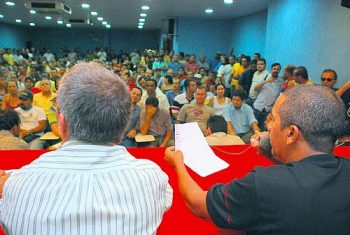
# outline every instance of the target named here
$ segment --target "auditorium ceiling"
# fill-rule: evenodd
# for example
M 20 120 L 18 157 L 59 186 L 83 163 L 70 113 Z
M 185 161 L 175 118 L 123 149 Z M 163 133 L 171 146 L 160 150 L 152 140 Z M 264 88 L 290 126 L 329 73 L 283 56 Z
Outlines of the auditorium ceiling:
M 59 28 L 66 27 L 70 22 L 72 28 L 100 28 L 105 27 L 116 28 L 135 29 L 143 23 L 143 29 L 160 29 L 162 24 L 162 19 L 181 17 L 188 17 L 208 19 L 222 19 L 227 20 L 255 13 L 267 9 L 268 4 L 268 0 L 231 0 L 233 3 L 229 4 L 230 0 L 225 0 L 229 3 L 225 5 L 224 0 L 95 0 L 80 1 L 76 0 L 53 1 L 51 0 L 35 0 L 31 1 L 19 0 L 14 0 L 10 1 L 0 0 L 0 22 L 28 26 L 32 23 L 32 27 L 48 27 Z M 27 3 L 29 7 L 29 2 L 42 3 L 56 3 L 56 10 L 46 11 L 36 9 L 35 14 L 32 8 L 24 6 Z M 71 15 L 62 11 L 60 3 L 64 3 L 64 5 L 71 9 Z M 83 8 L 81 4 L 88 4 L 90 8 Z M 82 23 L 73 23 L 68 21 L 77 20 Z M 142 6 L 149 6 L 148 11 L 147 9 L 142 10 Z M 147 16 L 140 17 L 141 12 L 147 14 Z M 91 15 L 91 12 L 96 12 L 98 15 Z M 209 14 L 204 12 L 209 9 Z M 103 17 L 103 19 L 98 20 L 98 17 Z

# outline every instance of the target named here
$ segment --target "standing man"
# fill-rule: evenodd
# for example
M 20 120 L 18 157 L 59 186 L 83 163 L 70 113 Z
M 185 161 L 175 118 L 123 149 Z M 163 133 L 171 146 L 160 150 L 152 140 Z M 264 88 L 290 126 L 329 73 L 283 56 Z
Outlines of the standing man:
M 326 69 L 322 72 L 321 77 L 321 83 L 322 85 L 330 88 L 331 89 L 336 90 L 334 91 L 339 90 L 334 87 L 337 81 L 337 75 L 336 71 L 335 71 L 331 69 Z
M 252 81 L 249 92 L 249 96 L 246 102 L 248 105 L 253 106 L 253 104 L 255 100 L 257 97 L 257 90 L 255 90 L 255 86 L 263 81 L 267 79 L 268 75 L 268 71 L 266 69 L 266 60 L 262 58 L 257 60 L 257 70 L 254 74 L 252 80 Z
M 130 96 L 127 88 L 122 80 L 116 78 L 114 74 L 96 63 L 79 63 L 74 66 L 63 76 L 58 93 L 58 104 L 57 113 L 63 145 L 60 149 L 42 155 L 32 163 L 22 168 L 8 179 L 4 188 L 3 199 L 0 204 L 0 222 L 5 230 L 5 234 L 64 234 L 68 235 L 79 234 L 151 234 L 155 233 L 165 211 L 170 207 L 172 200 L 172 190 L 168 183 L 168 177 L 154 162 L 134 158 L 124 147 L 116 145 L 121 139 L 128 121 L 130 112 Z
M 293 72 L 293 76 L 296 83 L 301 84 L 313 84 L 313 82 L 309 79 L 308 75 L 308 71 L 307 71 L 306 67 L 302 66 L 299 66 L 295 68 Z
M 265 123 L 267 116 L 271 110 L 274 103 L 280 94 L 284 80 L 278 75 L 282 66 L 278 63 L 274 63 L 271 67 L 271 74 L 269 78 L 256 85 L 254 90 L 258 92 L 257 97 L 253 105 L 254 109 L 254 114 L 258 121 L 260 130 L 266 131 L 267 129 Z
M 191 178 L 185 167 L 182 152 L 171 147 L 166 150 L 165 159 L 173 168 L 177 177 L 178 187 L 188 209 L 194 214 L 201 218 L 211 219 L 218 227 L 243 231 L 249 234 L 284 234 L 288 235 L 297 234 L 350 234 L 350 211 L 349 207 L 350 199 L 350 160 L 333 155 L 334 144 L 337 138 L 342 134 L 345 123 L 344 107 L 342 102 L 330 89 L 320 86 L 297 86 L 289 89 L 280 96 L 274 105 L 271 114 L 271 120 L 268 124 L 270 141 L 272 146 L 272 159 L 282 164 L 269 167 L 257 167 L 244 177 L 226 184 L 217 184 L 205 191 Z M 259 144 L 253 144 L 256 148 L 260 149 Z

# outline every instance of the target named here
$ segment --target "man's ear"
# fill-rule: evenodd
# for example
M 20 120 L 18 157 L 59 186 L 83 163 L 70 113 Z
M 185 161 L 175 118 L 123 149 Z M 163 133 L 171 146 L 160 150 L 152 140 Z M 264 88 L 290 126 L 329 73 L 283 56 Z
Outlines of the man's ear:
M 207 127 L 206 132 L 206 136 L 208 136 L 212 134 L 212 131 L 210 127 Z
M 57 114 L 57 120 L 59 128 L 59 132 L 62 140 L 64 142 L 68 140 L 68 125 L 66 120 L 62 113 L 58 113 L 60 114 Z
M 288 145 L 293 144 L 297 142 L 300 136 L 300 131 L 298 127 L 294 125 L 291 125 L 286 128 L 287 142 Z

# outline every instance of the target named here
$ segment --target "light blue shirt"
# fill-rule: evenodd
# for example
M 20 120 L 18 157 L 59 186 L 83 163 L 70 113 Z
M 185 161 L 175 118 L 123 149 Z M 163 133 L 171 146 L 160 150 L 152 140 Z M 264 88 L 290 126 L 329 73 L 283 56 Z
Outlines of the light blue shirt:
M 270 112 L 274 103 L 278 97 L 282 89 L 283 81 L 283 79 L 279 77 L 274 81 L 273 82 L 264 84 L 264 85 L 258 93 L 257 97 L 254 103 L 254 108 L 260 111 L 261 111 L 265 108 L 266 112 Z
M 250 131 L 251 130 L 251 126 L 254 122 L 258 123 L 254 115 L 253 110 L 250 106 L 244 103 L 242 105 L 240 109 L 238 109 L 234 108 L 233 104 L 231 103 L 229 104 L 228 104 L 223 108 L 223 112 L 222 116 L 224 117 L 226 121 L 230 121 L 232 123 L 234 131 L 238 134 L 246 133 Z

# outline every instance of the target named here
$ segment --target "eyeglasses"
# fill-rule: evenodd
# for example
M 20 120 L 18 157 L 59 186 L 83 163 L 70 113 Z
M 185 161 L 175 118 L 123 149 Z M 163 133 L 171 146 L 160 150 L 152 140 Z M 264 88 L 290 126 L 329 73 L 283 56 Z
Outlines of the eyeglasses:
M 321 78 L 321 81 L 324 81 L 322 82 L 326 81 L 330 82 L 334 80 L 335 79 L 329 78 Z

